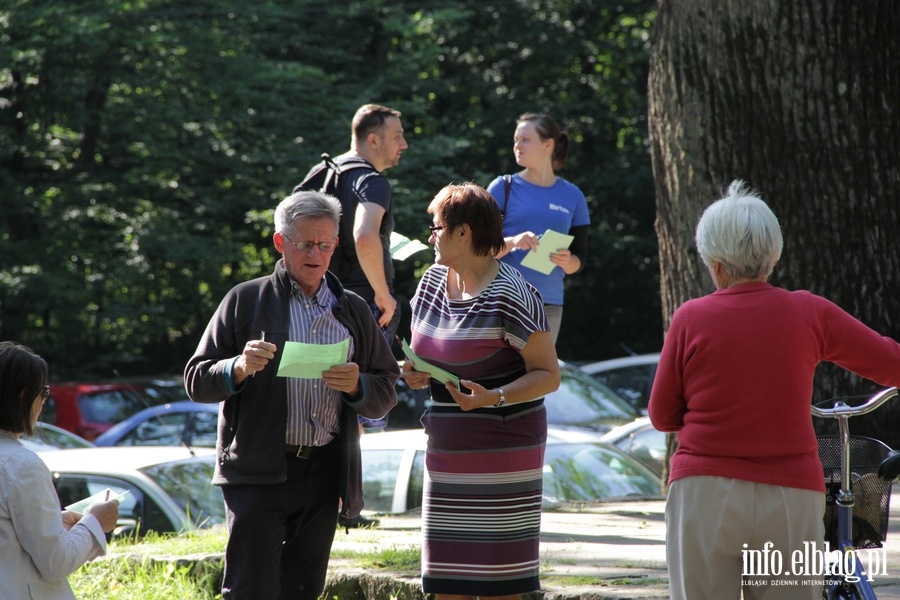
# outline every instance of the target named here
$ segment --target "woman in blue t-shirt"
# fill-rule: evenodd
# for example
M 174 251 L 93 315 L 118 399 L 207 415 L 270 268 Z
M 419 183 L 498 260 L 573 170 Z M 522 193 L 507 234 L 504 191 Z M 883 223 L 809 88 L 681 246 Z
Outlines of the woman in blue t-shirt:
M 562 319 L 564 278 L 581 270 L 587 260 L 587 237 L 590 220 L 584 194 L 573 184 L 557 176 L 554 171 L 564 167 L 568 156 L 569 137 L 549 115 L 537 113 L 525 113 L 517 119 L 513 148 L 517 164 L 524 169 L 518 173 L 498 177 L 487 187 L 504 214 L 503 232 L 507 247 L 496 257 L 520 270 L 526 280 L 536 287 L 541 294 L 554 342 L 558 336 Z M 569 248 L 559 248 L 549 256 L 555 266 L 548 275 L 520 264 L 528 252 L 538 247 L 539 236 L 549 229 L 575 237 Z

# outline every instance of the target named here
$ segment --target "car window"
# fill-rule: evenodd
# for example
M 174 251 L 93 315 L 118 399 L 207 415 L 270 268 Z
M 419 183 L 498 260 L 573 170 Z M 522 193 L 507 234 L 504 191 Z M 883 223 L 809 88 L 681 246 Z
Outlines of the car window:
M 156 415 L 138 425 L 122 438 L 118 445 L 138 445 L 142 446 L 181 445 L 181 440 L 184 433 L 185 425 L 190 415 L 184 412 L 180 413 L 170 413 L 162 415 Z
M 616 445 L 621 449 L 634 456 L 660 473 L 665 459 L 666 439 L 666 434 L 651 428 L 634 433 L 621 440 Z
M 548 415 L 548 422 L 552 424 L 583 425 L 599 423 L 618 424 L 633 420 L 639 415 L 636 410 L 614 392 L 582 371 L 576 369 L 564 368 L 560 370 L 562 382 L 559 389 L 546 397 L 545 405 Z
M 120 503 L 117 526 L 113 536 L 141 534 L 153 531 L 160 533 L 173 532 L 175 528 L 158 504 L 138 487 L 124 480 L 118 478 L 98 475 L 57 473 L 53 479 L 60 501 L 61 508 L 74 503 L 109 488 L 113 497 L 129 490 Z
M 649 391 L 654 365 L 635 365 L 598 373 L 593 377 L 615 391 L 637 408 L 646 408 L 649 397 Z
M 163 463 L 141 469 L 141 471 L 159 485 L 188 515 L 193 524 L 199 527 L 208 527 L 225 522 L 224 502 L 221 488 L 210 483 L 214 468 L 211 461 L 197 459 L 186 461 Z
M 85 393 L 78 396 L 78 405 L 86 421 L 98 423 L 117 423 L 147 407 L 148 405 L 137 392 L 126 390 L 111 390 Z
M 365 474 L 363 481 L 363 491 L 366 509 L 378 512 L 391 512 L 393 508 L 393 500 L 404 452 L 400 449 L 390 449 L 384 450 L 375 449 L 362 452 L 362 467 Z
M 635 495 L 658 495 L 660 491 L 658 478 L 626 455 L 603 446 L 594 444 L 559 444 L 547 446 L 544 467 L 543 496 L 555 501 L 586 501 Z
M 217 435 L 217 423 L 218 413 L 214 412 L 194 412 L 189 432 L 186 432 L 186 440 L 191 446 L 206 447 L 216 447 Z
M 72 435 L 45 427 L 39 426 L 35 428 L 34 434 L 31 439 L 38 442 L 57 448 L 65 449 L 76 448 L 90 447 L 91 444 Z

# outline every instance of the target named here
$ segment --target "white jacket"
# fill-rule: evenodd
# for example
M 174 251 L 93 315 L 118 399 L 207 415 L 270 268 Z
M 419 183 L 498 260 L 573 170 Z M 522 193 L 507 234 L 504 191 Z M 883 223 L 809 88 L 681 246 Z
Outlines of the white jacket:
M 40 599 L 45 600 L 73 600 L 74 596 L 66 577 L 86 562 L 106 552 L 106 540 L 99 522 L 93 515 L 86 515 L 68 531 L 64 528 L 58 499 L 48 468 L 35 453 L 23 447 L 13 434 L 0 429 L 0 583 L 0 600 Z

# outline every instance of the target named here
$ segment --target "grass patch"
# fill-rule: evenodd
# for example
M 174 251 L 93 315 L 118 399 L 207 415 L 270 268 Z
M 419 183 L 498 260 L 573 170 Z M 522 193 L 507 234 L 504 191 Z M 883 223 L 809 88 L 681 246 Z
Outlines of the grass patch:
M 581 576 L 561 576 L 541 577 L 542 585 L 547 585 L 553 587 L 582 587 L 602 585 L 605 581 L 598 577 L 583 575 Z
M 221 600 L 221 594 L 208 591 L 212 586 L 209 582 L 198 581 L 196 576 L 191 574 L 187 567 L 179 567 L 171 563 L 162 563 L 138 565 L 122 560 L 101 560 L 87 564 L 68 577 L 77 598 L 81 600 L 168 600 L 175 598 L 182 600 Z
M 139 542 L 135 542 L 127 540 L 115 541 L 108 545 L 108 555 L 112 556 L 133 554 L 152 555 L 162 556 L 166 555 L 183 556 L 195 554 L 219 554 L 224 553 L 228 537 L 227 531 L 223 528 L 196 530 L 181 535 L 173 534 L 159 534 L 152 532 L 143 537 Z
M 420 546 L 406 547 L 390 546 L 392 547 L 369 551 L 354 551 L 350 550 L 332 551 L 331 558 L 339 558 L 352 559 L 362 567 L 367 568 L 374 568 L 393 571 L 418 571 L 421 566 L 421 550 Z

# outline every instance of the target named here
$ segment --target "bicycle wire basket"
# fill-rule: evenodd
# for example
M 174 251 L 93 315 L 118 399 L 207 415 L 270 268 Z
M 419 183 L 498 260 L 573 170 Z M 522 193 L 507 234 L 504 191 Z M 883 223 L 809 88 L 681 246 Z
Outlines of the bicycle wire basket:
M 850 454 L 851 487 L 854 497 L 852 532 L 854 547 L 859 548 L 881 548 L 886 538 L 889 519 L 889 508 L 892 483 L 880 481 L 877 472 L 880 463 L 892 449 L 879 440 L 862 436 L 849 436 Z M 837 507 L 835 502 L 841 486 L 841 441 L 839 436 L 818 436 L 819 457 L 823 465 L 826 490 L 826 505 L 824 517 L 825 539 L 833 550 L 838 548 L 837 529 Z

